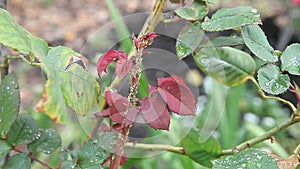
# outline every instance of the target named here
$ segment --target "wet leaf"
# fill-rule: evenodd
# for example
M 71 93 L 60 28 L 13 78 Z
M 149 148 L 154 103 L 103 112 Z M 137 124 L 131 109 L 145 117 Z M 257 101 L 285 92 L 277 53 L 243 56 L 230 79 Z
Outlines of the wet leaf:
M 257 149 L 249 148 L 245 150 L 237 153 L 233 155 L 227 156 L 228 157 L 218 159 L 213 161 L 213 169 L 222 169 L 226 168 L 231 169 L 246 169 L 251 168 L 274 169 L 278 169 L 278 167 L 274 159 L 265 153 Z
M 273 54 L 274 50 L 272 46 L 269 43 L 262 29 L 257 25 L 250 25 L 248 26 L 242 27 L 242 35 L 246 45 L 250 50 L 253 53 L 258 57 L 264 61 L 273 62 L 279 61 L 278 60 L 278 58 L 276 54 Z
M 222 149 L 220 144 L 217 140 L 212 137 L 207 137 L 199 134 L 200 132 L 193 129 L 184 137 L 184 138 L 181 142 L 182 145 L 184 149 L 186 155 L 188 156 L 196 162 L 202 165 L 207 167 L 211 167 L 212 165 L 211 161 L 218 158 L 222 153 Z M 208 138 L 204 140 L 203 141 L 204 138 Z
M 159 78 L 158 81 L 158 87 L 157 89 L 160 95 L 167 104 L 169 109 L 175 113 L 179 114 L 180 115 L 195 115 L 196 107 L 195 98 L 191 91 L 186 85 L 180 77 L 174 76 L 170 76 L 172 77 L 164 78 Z
M 199 45 L 203 37 L 204 33 L 197 25 L 191 23 L 187 23 L 187 24 L 180 32 L 177 38 L 176 45 L 176 53 L 179 58 L 182 59 L 192 53 Z
M 167 109 L 166 104 L 161 98 L 160 99 L 156 90 L 154 90 L 153 92 L 152 90 L 150 97 L 147 97 L 142 100 L 141 105 L 141 112 L 145 120 L 152 128 L 157 129 L 165 130 L 169 130 L 170 119 L 170 115 Z
M 259 84 L 264 91 L 271 94 L 277 95 L 286 91 L 290 86 L 290 79 L 288 75 L 280 73 L 280 69 L 276 65 L 270 64 L 268 64 L 259 69 L 258 74 L 258 80 Z
M 206 21 L 202 23 L 202 28 L 207 31 L 220 31 L 232 29 L 237 28 L 243 26 L 254 24 L 260 24 L 261 22 L 260 16 L 257 10 L 254 8 L 250 6 L 237 6 L 239 7 L 227 8 L 223 8 L 219 10 L 214 14 L 213 14 L 211 19 Z
M 82 56 L 71 49 L 66 47 L 59 46 L 53 48 L 48 52 L 47 56 L 42 58 L 42 69 L 46 74 L 48 78 L 45 85 L 43 96 L 36 108 L 36 110 L 40 112 L 44 112 L 51 118 L 61 123 L 65 122 L 67 120 L 69 112 L 66 106 L 68 106 L 78 114 L 83 116 L 87 114 L 96 102 L 98 98 L 99 90 L 98 84 L 93 76 L 87 70 L 87 59 Z
M 19 153 L 21 154 L 17 154 L 9 158 L 7 162 L 3 168 L 4 169 L 29 169 L 31 168 L 30 163 L 31 160 L 30 159 L 28 155 L 23 153 Z
M 0 140 L 0 161 L 2 161 L 3 157 L 5 157 L 7 154 L 8 153 L 10 152 L 12 147 L 5 141 L 4 140 Z
M 286 71 L 290 73 L 291 74 L 296 75 L 300 75 L 300 44 L 296 43 L 298 44 L 293 44 L 288 46 L 283 52 L 281 56 L 281 63 L 282 63 L 281 67 L 283 71 Z
M 55 130 L 51 129 L 47 129 L 45 130 L 40 130 L 35 140 L 31 143 L 27 145 L 29 151 L 32 152 L 42 152 L 46 154 L 49 154 L 54 152 L 60 145 L 61 147 L 62 141 L 60 136 Z
M 102 73 L 102 72 L 106 72 L 106 70 L 107 66 L 115 60 L 120 59 L 120 58 L 127 59 L 127 56 L 125 52 L 121 52 L 114 50 L 110 50 L 105 53 L 105 54 L 100 57 L 97 63 L 97 71 L 100 78 Z
M 247 81 L 251 77 L 253 77 L 255 69 L 255 63 L 250 55 L 240 50 L 234 48 L 228 47 L 222 47 L 220 48 L 204 48 L 197 51 L 194 55 L 194 59 L 199 68 L 205 73 L 215 79 L 219 82 L 229 86 L 235 86 L 243 83 Z
M 21 144 L 24 144 L 29 143 L 33 141 L 37 135 L 38 131 L 38 127 L 37 123 L 30 115 L 26 114 L 20 114 L 13 124 L 7 135 L 7 140 L 10 145 L 17 146 Z
M 1 81 L 0 88 L 0 137 L 4 137 L 8 132 L 10 128 L 15 120 L 18 114 L 20 105 L 20 96 L 19 87 L 17 82 L 13 74 L 9 74 Z

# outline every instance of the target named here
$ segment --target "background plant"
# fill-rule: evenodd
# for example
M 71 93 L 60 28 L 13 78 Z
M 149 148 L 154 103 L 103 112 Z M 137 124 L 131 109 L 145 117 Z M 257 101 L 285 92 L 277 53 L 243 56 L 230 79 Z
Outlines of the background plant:
M 96 115 L 110 117 L 109 130 L 115 129 L 117 133 L 107 132 L 95 133 L 79 148 L 72 151 L 66 150 L 61 151 L 59 157 L 61 161 L 60 166 L 64 168 L 81 167 L 81 168 L 94 167 L 100 168 L 102 163 L 106 160 L 110 163 L 111 168 L 118 168 L 125 156 L 124 148 L 164 150 L 186 155 L 203 166 L 221 168 L 227 165 L 234 167 L 255 165 L 264 168 L 276 168 L 277 166 L 274 159 L 257 149 L 242 150 L 268 139 L 274 141 L 273 135 L 300 120 L 296 107 L 290 102 L 279 97 L 267 95 L 263 92 L 277 95 L 290 89 L 298 97 L 298 85 L 290 82 L 289 75 L 299 75 L 297 58 L 299 51 L 299 44 L 290 45 L 283 51 L 276 51 L 269 44 L 263 32 L 257 24 L 262 23 L 257 10 L 248 6 L 220 9 L 211 18 L 203 20 L 208 11 L 207 3 L 212 3 L 212 1 L 194 1 L 191 5 L 179 1 L 183 6 L 177 9 L 175 18 L 164 22 L 171 22 L 183 19 L 188 21 L 178 36 L 176 46 L 177 55 L 181 59 L 191 54 L 201 70 L 211 77 L 228 86 L 236 86 L 241 85 L 250 79 L 258 88 L 262 98 L 278 100 L 288 105 L 292 111 L 291 118 L 266 132 L 236 146 L 242 140 L 237 140 L 234 145 L 227 145 L 231 134 L 230 130 L 237 130 L 237 124 L 229 124 L 224 117 L 220 125 L 221 138 L 225 138 L 222 142 L 227 149 L 222 148 L 218 141 L 212 137 L 200 134 L 199 130 L 203 124 L 202 119 L 211 111 L 203 109 L 204 113 L 199 118 L 198 130 L 194 129 L 182 140 L 179 146 L 136 144 L 127 142 L 127 134 L 140 108 L 146 122 L 152 127 L 158 129 L 168 129 L 169 116 L 167 111 L 171 109 L 174 113 L 189 115 L 194 114 L 195 103 L 191 95 L 186 95 L 190 100 L 183 99 L 173 90 L 167 91 L 169 86 L 189 92 L 183 81 L 175 76 L 158 80 L 158 86 L 149 88 L 150 95 L 139 102 L 136 95 L 142 74 L 140 70 L 144 48 L 151 44 L 156 35 L 153 31 L 160 19 L 160 14 L 164 5 L 165 1 L 157 1 L 154 8 L 138 37 L 132 37 L 134 46 L 128 51 L 130 40 L 122 45 L 129 54 L 119 51 L 108 51 L 100 59 L 97 65 L 99 76 L 109 63 L 116 60 L 116 70 L 117 78 L 110 84 L 108 89 L 102 91 L 105 95 L 105 99 L 99 98 L 100 88 L 94 77 L 87 72 L 87 60 L 80 54 L 67 47 L 49 47 L 45 41 L 35 37 L 16 24 L 8 12 L 1 10 L 1 33 L 0 42 L 19 52 L 15 56 L 4 56 L 1 74 L 1 104 L 2 109 L 1 116 L 1 152 L 4 163 L 4 168 L 14 168 L 18 166 L 30 168 L 30 159 L 37 161 L 45 167 L 52 168 L 37 158 L 40 152 L 47 154 L 52 153 L 62 144 L 59 134 L 51 129 L 40 129 L 30 115 L 19 115 L 19 97 L 17 83 L 12 74 L 5 76 L 11 59 L 21 59 L 28 64 L 39 67 L 43 70 L 46 82 L 42 98 L 35 110 L 43 112 L 58 123 L 65 123 L 69 119 L 68 106 L 79 115 L 86 115 L 95 103 L 100 101 L 99 106 L 102 111 Z M 130 71 L 130 92 L 128 99 L 118 94 L 113 90 Z M 213 38 L 208 41 L 202 40 L 205 31 L 210 32 L 227 30 L 232 28 L 237 36 L 217 37 Z M 166 122 L 159 124 L 149 122 L 147 117 L 158 107 L 163 107 L 164 116 L 155 115 Z M 238 106 L 234 106 L 234 101 L 227 101 L 226 111 L 234 113 L 227 117 L 235 122 L 239 117 Z M 239 49 L 227 46 L 239 46 L 245 44 L 252 54 L 263 62 L 263 66 L 257 69 L 256 64 L 251 56 Z M 289 159 L 274 158 L 280 162 L 289 162 L 293 165 L 297 163 L 298 146 Z M 176 110 L 170 100 L 175 100 L 187 107 L 187 111 Z M 230 91 L 234 98 L 243 98 L 240 94 L 244 87 L 237 87 Z M 149 112 L 146 105 L 152 103 L 154 110 Z M 110 109 L 102 110 L 106 100 Z M 19 153 L 12 156 L 7 153 L 15 151 Z M 203 142 L 198 142 L 204 137 L 208 139 Z M 236 152 L 235 156 L 226 156 Z M 256 126 L 247 125 L 250 129 Z M 244 161 L 244 157 L 251 158 Z M 257 73 L 257 81 L 254 74 Z M 228 124 L 230 129 L 226 131 Z M 118 33 L 124 34 L 123 30 Z M 113 142 L 117 143 L 115 148 Z M 211 82 L 217 85 L 216 81 Z

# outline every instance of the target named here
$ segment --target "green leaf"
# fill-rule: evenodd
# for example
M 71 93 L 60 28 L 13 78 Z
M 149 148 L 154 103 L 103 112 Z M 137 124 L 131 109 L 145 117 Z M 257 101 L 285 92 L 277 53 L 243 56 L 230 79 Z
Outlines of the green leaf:
M 195 21 L 197 17 L 196 11 L 191 8 L 187 7 L 179 7 L 179 8 L 175 10 L 176 14 L 180 17 L 186 20 L 193 21 Z
M 9 158 L 7 162 L 3 168 L 4 169 L 28 169 L 32 168 L 30 166 L 30 159 L 27 154 L 21 153 L 19 154 L 17 154 Z
M 267 64 L 259 69 L 258 74 L 258 80 L 259 84 L 264 91 L 271 94 L 277 95 L 286 91 L 290 86 L 290 79 L 288 75 L 280 73 L 280 68 L 275 65 L 271 64 Z
M 204 48 L 197 51 L 194 55 L 194 59 L 199 68 L 205 73 L 217 80 L 219 82 L 229 86 L 235 86 L 243 83 L 251 77 L 253 76 L 255 69 L 255 63 L 250 55 L 242 51 L 229 47 L 223 47 L 221 48 Z
M 221 36 L 217 37 L 214 37 L 200 43 L 201 44 L 197 47 L 200 48 L 205 48 L 216 47 L 233 46 L 243 45 L 244 43 L 243 39 L 241 37 L 237 36 Z
M 288 46 L 282 54 L 281 59 L 281 67 L 283 71 L 287 71 L 291 74 L 296 75 L 300 75 L 300 44 L 296 43 L 298 44 L 292 44 Z
M 5 44 L 3 45 L 8 46 L 21 51 L 26 51 L 28 54 L 31 50 L 30 39 L 31 34 L 29 33 L 16 23 L 14 19 L 9 12 L 3 9 L 0 9 L 0 43 Z
M 47 42 L 42 39 L 38 38 L 31 38 L 31 43 L 32 53 L 33 53 L 35 57 L 41 58 L 46 56 L 48 52 L 49 48 L 48 50 L 48 46 Z
M 207 14 L 208 12 L 208 8 L 206 2 L 201 0 L 195 0 L 193 3 L 193 8 L 187 7 L 180 7 L 174 11 L 180 17 L 186 20 L 190 21 L 194 21 L 203 19 Z
M 99 92 L 99 86 L 97 82 L 93 76 L 88 72 L 87 72 L 85 63 L 87 58 L 85 58 L 71 49 L 66 47 L 61 46 L 53 48 L 49 51 L 47 56 L 42 58 L 42 68 L 46 73 L 48 78 L 45 87 L 43 97 L 38 105 L 38 111 L 44 112 L 51 118 L 61 123 L 65 122 L 68 117 L 68 113 L 67 106 L 74 110 L 77 114 L 85 116 L 91 109 L 96 102 L 98 98 Z M 77 60 L 76 62 L 73 60 Z
M 176 52 L 177 56 L 181 59 L 187 56 L 193 52 L 200 43 L 203 37 L 204 33 L 196 24 L 188 23 L 187 24 L 180 32 L 177 38 L 176 47 Z
M 202 28 L 207 31 L 220 31 L 232 29 L 247 25 L 254 24 L 260 24 L 261 22 L 260 16 L 255 8 L 254 8 L 250 6 L 237 6 L 239 7 L 229 8 L 223 8 L 219 10 L 214 14 L 213 15 L 211 19 L 206 21 L 202 23 Z
M 200 20 L 204 18 L 207 14 L 208 12 L 208 8 L 206 2 L 202 0 L 196 0 L 193 2 L 193 6 L 196 14 L 196 20 Z
M 253 53 L 258 57 L 264 61 L 273 62 L 279 61 L 278 60 L 278 58 L 276 54 L 273 54 L 274 50 L 272 46 L 269 43 L 262 29 L 257 25 L 250 25 L 248 26 L 242 27 L 242 35 L 246 45 L 250 50 Z
M 49 154 L 54 152 L 60 145 L 61 147 L 62 141 L 60 136 L 55 130 L 51 129 L 47 129 L 45 130 L 40 130 L 38 134 L 39 137 L 38 137 L 31 143 L 27 145 L 29 151 L 32 152 L 42 152 L 46 154 Z
M 238 169 L 242 168 L 249 169 L 255 169 L 259 168 L 266 169 L 278 169 L 277 163 L 276 163 L 275 159 L 274 159 L 267 154 L 257 149 L 249 148 L 244 151 L 239 152 L 233 155 L 227 156 L 226 158 L 215 160 L 213 162 L 213 169 L 225 169 L 223 168 L 230 169 Z
M 37 133 L 38 133 L 38 127 L 37 123 L 30 115 L 26 114 L 20 114 L 19 116 L 13 124 L 7 135 L 7 139 L 8 143 L 14 146 L 17 146 L 21 144 L 24 144 L 32 142 L 35 138 Z
M 83 168 L 93 167 L 93 166 L 97 167 L 102 163 L 103 163 L 105 159 L 109 156 L 110 152 L 103 149 L 97 144 L 98 142 L 94 140 L 95 141 L 90 141 L 82 146 L 80 151 L 79 152 L 78 159 L 80 162 L 80 166 Z
M 202 165 L 207 167 L 211 167 L 212 165 L 211 161 L 217 158 L 221 155 L 222 151 L 221 145 L 220 144 L 217 140 L 210 136 L 211 137 L 204 137 L 208 139 L 203 140 L 204 136 L 203 135 L 199 135 L 199 131 L 192 129 L 188 134 L 181 142 L 182 145 L 184 149 L 186 155 L 188 156 L 196 162 Z
M 62 168 L 66 168 L 66 169 L 71 167 L 75 168 L 102 169 L 101 165 L 107 158 L 113 150 L 114 146 L 115 146 L 115 142 L 118 138 L 116 134 L 112 132 L 104 132 L 100 133 L 94 138 L 88 142 L 83 145 L 80 149 L 81 150 L 76 151 L 76 154 L 71 156 L 74 159 L 69 160 L 68 157 L 69 157 L 69 153 L 65 150 L 61 151 L 59 157 L 62 162 Z
M 18 84 L 13 74 L 8 74 L 2 81 L 0 85 L 0 132 L 0 136 L 1 138 L 5 136 L 9 130 L 13 123 L 16 118 L 19 111 L 20 103 L 20 94 Z
M 8 154 L 6 153 L 9 153 L 12 147 L 5 141 L 4 140 L 0 140 L 0 161 L 2 161 L 3 157 L 4 157 Z

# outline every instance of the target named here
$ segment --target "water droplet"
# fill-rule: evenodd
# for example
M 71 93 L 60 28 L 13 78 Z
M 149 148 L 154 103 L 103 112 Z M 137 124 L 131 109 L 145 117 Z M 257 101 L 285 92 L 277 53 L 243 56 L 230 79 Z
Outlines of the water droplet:
M 8 86 L 5 88 L 8 90 L 11 88 Z

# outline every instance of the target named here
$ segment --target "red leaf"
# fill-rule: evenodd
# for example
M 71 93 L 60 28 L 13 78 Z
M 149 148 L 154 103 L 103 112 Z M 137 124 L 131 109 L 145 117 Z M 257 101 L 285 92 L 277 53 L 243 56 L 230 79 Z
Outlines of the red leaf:
M 153 32 L 147 32 L 146 34 L 139 38 L 136 38 L 133 34 L 132 37 L 133 41 L 135 46 L 137 50 L 142 50 L 148 46 L 152 44 L 154 37 L 155 39 L 158 35 L 159 37 L 159 35 Z
M 166 106 L 165 102 L 161 100 L 158 96 L 157 91 L 152 91 L 151 96 L 149 97 L 144 98 L 141 102 L 141 112 L 145 121 L 149 124 L 152 128 L 157 129 L 169 130 L 170 118 L 170 116 Z
M 167 103 L 170 110 L 180 115 L 195 115 L 196 107 L 195 97 L 193 95 L 191 91 L 185 84 L 181 78 L 176 76 L 170 76 L 172 77 L 164 78 L 159 78 L 158 81 L 158 87 L 157 89 L 159 93 L 163 99 Z
M 97 63 L 97 69 L 98 75 L 100 78 L 103 71 L 106 72 L 106 69 L 108 65 L 109 64 L 115 60 L 117 59 L 121 59 L 122 58 L 127 59 L 127 56 L 125 52 L 121 52 L 114 50 L 110 50 L 105 53 L 105 54 L 100 57 Z
M 102 111 L 98 114 L 104 117 L 108 117 L 109 116 L 111 120 L 117 123 L 122 124 L 124 123 L 125 126 L 128 126 L 133 123 L 136 119 L 138 112 L 139 112 L 136 107 L 134 107 L 128 108 L 129 104 L 128 103 L 128 99 L 115 92 L 112 90 L 106 90 L 105 93 L 105 97 L 107 102 L 110 107 L 109 108 Z
M 131 68 L 133 63 L 132 64 L 132 60 L 127 60 L 123 58 L 121 58 L 117 61 L 116 66 L 116 73 L 119 78 L 119 79 L 123 79 L 129 72 Z

